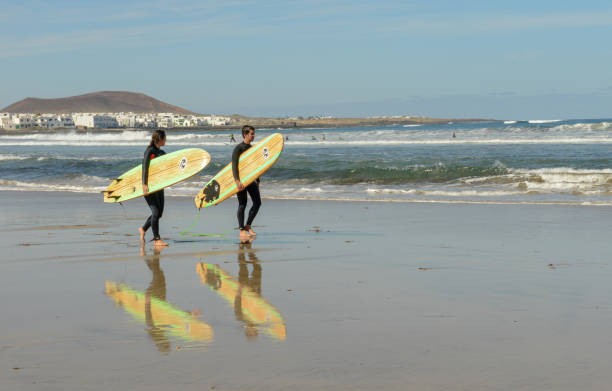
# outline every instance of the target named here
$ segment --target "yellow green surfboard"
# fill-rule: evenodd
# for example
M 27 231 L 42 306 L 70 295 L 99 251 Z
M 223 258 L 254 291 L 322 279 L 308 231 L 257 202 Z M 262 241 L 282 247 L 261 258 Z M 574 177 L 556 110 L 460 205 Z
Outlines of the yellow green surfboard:
M 278 159 L 283 149 L 284 143 L 284 139 L 281 133 L 276 133 L 267 137 L 242 153 L 239 159 L 239 166 L 240 180 L 246 187 L 268 170 Z M 196 196 L 194 201 L 197 208 L 203 208 L 215 205 L 225 200 L 238 192 L 233 176 L 232 167 L 232 163 L 231 162 L 210 180 Z
M 145 323 L 148 315 L 157 326 L 164 328 L 171 335 L 185 340 L 203 342 L 208 343 L 213 341 L 214 332 L 211 326 L 189 313 L 178 308 L 167 302 L 154 297 L 148 297 L 145 293 L 131 288 L 125 284 L 106 281 L 106 294 L 119 306 L 123 308 L 136 319 Z
M 197 148 L 187 148 L 160 156 L 150 161 L 148 183 L 149 189 L 149 193 L 153 193 L 185 180 L 198 173 L 210 162 L 210 155 L 205 150 Z M 103 193 L 105 203 L 114 203 L 126 201 L 138 197 L 143 196 L 142 187 L 142 163 L 113 180 L 112 182 Z

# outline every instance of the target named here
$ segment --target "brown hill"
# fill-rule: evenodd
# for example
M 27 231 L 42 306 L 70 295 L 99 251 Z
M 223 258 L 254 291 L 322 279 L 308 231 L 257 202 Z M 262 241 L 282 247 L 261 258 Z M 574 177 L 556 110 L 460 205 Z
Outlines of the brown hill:
M 64 98 L 51 99 L 27 98 L 6 107 L 0 111 L 14 113 L 64 113 L 83 112 L 92 113 L 125 112 L 145 113 L 164 112 L 184 114 L 194 114 L 193 112 L 176 106 L 171 105 L 148 96 L 144 94 L 124 91 L 102 91 Z

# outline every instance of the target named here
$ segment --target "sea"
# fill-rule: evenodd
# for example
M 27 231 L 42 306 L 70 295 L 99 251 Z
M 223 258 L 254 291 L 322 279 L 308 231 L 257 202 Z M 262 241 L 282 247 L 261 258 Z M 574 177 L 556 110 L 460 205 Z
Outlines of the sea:
M 541 204 L 612 205 L 612 119 L 567 120 L 542 119 L 525 121 L 463 122 L 428 125 L 401 125 L 336 128 L 284 129 L 257 129 L 255 143 L 270 134 L 280 132 L 286 138 L 284 150 L 278 161 L 261 179 L 260 189 L 264 198 L 397 202 L 508 203 Z M 53 132 L 0 133 L 0 191 L 101 193 L 110 181 L 141 162 L 151 135 L 151 130 L 89 131 L 66 130 Z M 187 131 L 167 132 L 166 152 L 195 147 L 204 149 L 210 153 L 212 161 L 201 173 L 166 190 L 166 196 L 192 197 L 220 170 L 230 162 L 234 144 L 230 140 L 231 134 L 240 142 L 240 131 Z

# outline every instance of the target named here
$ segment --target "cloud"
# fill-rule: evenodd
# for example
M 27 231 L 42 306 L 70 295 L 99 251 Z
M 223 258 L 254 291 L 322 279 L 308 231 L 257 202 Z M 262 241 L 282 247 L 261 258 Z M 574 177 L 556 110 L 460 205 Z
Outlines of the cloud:
M 151 2 L 126 2 L 121 8 L 100 3 L 95 6 L 76 8 L 55 8 L 41 3 L 42 12 L 34 15 L 31 9 L 15 8 L 6 14 L 0 14 L 0 20 L 7 19 L 9 14 L 17 21 L 27 16 L 34 28 L 24 30 L 11 28 L 16 22 L 7 21 L 1 29 L 4 38 L 0 43 L 0 58 L 71 51 L 92 46 L 103 48 L 126 47 L 146 47 L 208 38 L 263 37 L 277 38 L 300 37 L 328 40 L 334 38 L 357 40 L 366 35 L 373 38 L 417 36 L 453 36 L 558 29 L 612 26 L 612 11 L 535 14 L 500 14 L 492 13 L 463 17 L 452 14 L 427 14 L 409 11 L 408 5 L 396 6 L 383 2 L 380 6 L 367 2 L 353 2 L 314 0 L 304 0 L 287 3 L 282 1 L 257 2 L 252 0 L 202 1 L 188 0 L 159 0 Z M 57 25 L 58 20 L 72 22 Z
M 557 13 L 534 15 L 526 14 L 502 15 L 488 14 L 475 17 L 465 18 L 450 17 L 444 18 L 435 17 L 427 18 L 416 18 L 412 16 L 394 18 L 377 30 L 382 33 L 397 33 L 412 35 L 435 35 L 439 36 L 454 35 L 467 35 L 485 33 L 521 32 L 527 30 L 546 30 L 555 29 L 612 26 L 612 11 L 607 10 L 598 12 L 587 12 Z
M 130 27 L 113 27 L 94 29 L 83 29 L 42 35 L 19 40 L 6 40 L 0 43 L 0 58 L 70 51 L 88 47 L 103 48 L 132 47 L 146 47 L 183 42 L 204 36 L 210 38 L 224 36 L 243 36 L 265 31 L 265 27 L 241 27 L 239 20 L 228 17 L 217 17 L 193 22 L 169 23 Z

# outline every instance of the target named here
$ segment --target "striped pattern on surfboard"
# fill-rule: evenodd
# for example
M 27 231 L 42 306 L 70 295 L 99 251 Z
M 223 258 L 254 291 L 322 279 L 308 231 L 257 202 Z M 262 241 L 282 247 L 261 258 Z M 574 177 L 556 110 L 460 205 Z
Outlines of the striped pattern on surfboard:
M 118 306 L 122 307 L 135 318 L 144 323 L 147 323 L 147 317 L 155 323 L 154 326 L 161 327 L 171 335 L 187 340 L 205 342 L 212 342 L 214 335 L 213 328 L 190 313 L 182 310 L 165 301 L 152 296 L 148 296 L 144 293 L 131 288 L 125 284 L 106 281 L 106 293 Z M 146 313 L 148 308 L 149 314 Z
M 210 161 L 210 155 L 204 150 L 196 148 L 187 148 L 160 156 L 151 160 L 149 167 L 149 176 L 148 181 L 149 193 L 153 193 L 184 180 L 200 172 Z M 123 174 L 112 182 L 103 193 L 104 197 L 104 202 L 111 203 L 121 202 L 142 196 L 142 163 Z
M 241 182 L 246 186 L 250 184 L 269 169 L 278 159 L 284 147 L 284 139 L 281 133 L 276 133 L 267 137 L 242 153 L 239 159 L 239 170 Z M 232 163 L 228 163 L 216 176 L 211 179 L 197 195 L 194 200 L 197 208 L 203 208 L 217 204 L 236 194 L 238 190 L 234 181 L 232 169 Z

